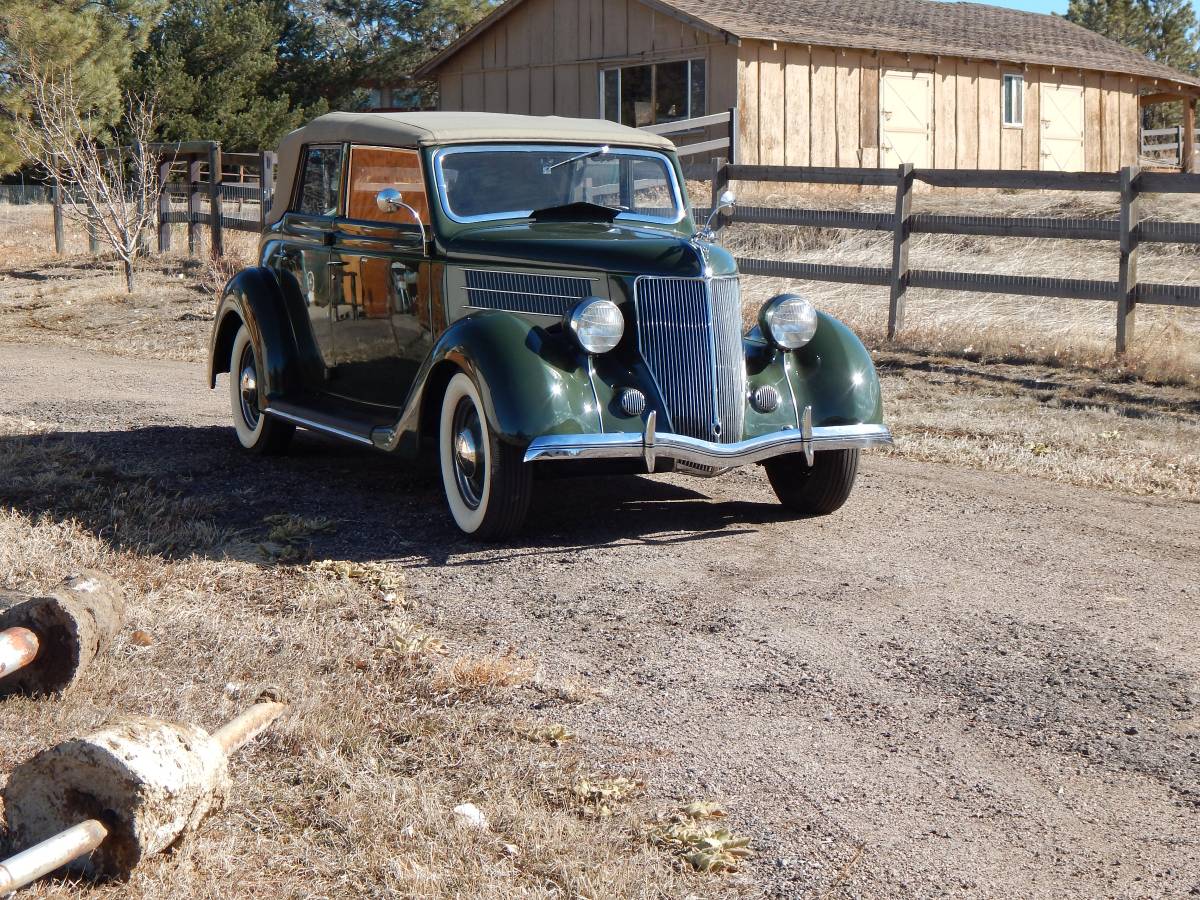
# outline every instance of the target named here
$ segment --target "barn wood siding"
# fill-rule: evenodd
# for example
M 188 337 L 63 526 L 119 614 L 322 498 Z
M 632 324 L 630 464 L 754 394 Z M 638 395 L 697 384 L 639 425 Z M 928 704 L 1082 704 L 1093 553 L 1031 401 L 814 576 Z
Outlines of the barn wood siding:
M 931 72 L 933 77 L 931 158 L 935 166 L 945 168 L 1041 169 L 1041 84 L 1083 85 L 1085 104 L 1084 153 L 1087 170 L 1112 171 L 1135 160 L 1140 138 L 1137 114 L 1138 80 L 1131 77 L 943 57 L 881 53 L 745 40 L 737 50 L 739 123 L 741 128 L 740 160 L 748 164 L 878 166 L 880 157 L 880 76 L 885 71 Z M 1018 128 L 1003 125 L 1002 83 L 1004 74 L 1022 74 L 1024 81 L 1024 125 Z
M 737 104 L 737 48 L 634 0 L 527 0 L 448 59 L 439 70 L 440 108 L 447 110 L 470 110 L 584 117 L 600 117 L 599 71 L 605 66 L 674 59 L 703 58 L 707 63 L 708 113 L 721 111 Z
M 732 44 L 634 0 L 527 0 L 446 61 L 439 71 L 442 108 L 592 117 L 600 115 L 598 72 L 605 66 L 701 57 L 707 62 L 708 114 L 739 106 L 739 161 L 755 164 L 878 166 L 880 157 L 880 76 L 886 70 L 930 72 L 933 78 L 931 158 L 938 168 L 1041 168 L 1041 85 L 1061 83 L 1083 85 L 1085 114 L 1084 158 L 1087 169 L 1112 171 L 1136 161 L 1140 138 L 1137 101 L 1140 79 L 1106 73 L 1006 65 L 984 61 L 748 40 Z M 1025 121 L 1022 128 L 1005 128 L 1002 119 L 1002 76 L 1009 71 L 1025 76 Z M 722 129 L 713 129 L 710 138 L 720 137 Z

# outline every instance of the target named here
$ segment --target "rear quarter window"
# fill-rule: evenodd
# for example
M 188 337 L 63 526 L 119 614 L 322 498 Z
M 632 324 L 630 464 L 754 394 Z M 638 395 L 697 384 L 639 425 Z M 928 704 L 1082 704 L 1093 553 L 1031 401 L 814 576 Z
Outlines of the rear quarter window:
M 296 208 L 299 213 L 318 216 L 332 216 L 337 214 L 341 184 L 343 150 L 341 146 L 331 147 L 308 147 L 305 151 Z

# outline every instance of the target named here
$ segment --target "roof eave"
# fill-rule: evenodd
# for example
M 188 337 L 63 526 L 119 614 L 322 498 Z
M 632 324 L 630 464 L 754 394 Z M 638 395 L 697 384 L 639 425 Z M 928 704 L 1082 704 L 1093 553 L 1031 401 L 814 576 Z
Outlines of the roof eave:
M 424 78 L 434 74 L 446 61 L 472 42 L 480 35 L 522 4 L 525 0 L 507 0 L 457 39 L 413 71 L 412 78 Z M 736 45 L 741 43 L 741 36 L 704 20 L 688 14 L 661 0 L 637 0 L 653 10 L 670 16 L 697 30 L 723 38 L 728 43 Z

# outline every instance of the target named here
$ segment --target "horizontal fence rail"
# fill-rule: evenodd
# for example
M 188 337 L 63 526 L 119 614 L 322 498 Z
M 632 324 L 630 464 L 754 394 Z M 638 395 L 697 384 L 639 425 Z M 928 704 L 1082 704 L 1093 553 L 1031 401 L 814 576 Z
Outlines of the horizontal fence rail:
M 1116 302 L 1117 308 L 1116 350 L 1123 354 L 1132 340 L 1137 304 L 1200 307 L 1200 286 L 1141 282 L 1137 275 L 1138 248 L 1141 243 L 1200 244 L 1200 223 L 1142 219 L 1139 198 L 1144 193 L 1200 193 L 1200 175 L 1142 171 L 1130 166 L 1117 173 L 918 169 L 906 164 L 895 170 L 824 167 L 737 165 L 715 160 L 711 169 L 713 202 L 732 181 L 750 181 L 799 184 L 892 187 L 895 191 L 895 210 L 889 213 L 748 206 L 737 206 L 717 218 L 716 228 L 742 223 L 892 232 L 892 264 L 888 267 L 856 266 L 746 258 L 737 259 L 740 272 L 751 275 L 889 287 L 888 337 L 893 339 L 903 326 L 907 289 L 922 288 Z M 1111 241 L 1119 244 L 1119 275 L 1117 280 L 925 270 L 908 266 L 910 235 L 923 233 L 961 235 Z M 937 187 L 1112 192 L 1121 195 L 1118 218 L 1084 218 L 912 213 L 913 188 L 917 182 Z M 707 216 L 708 210 L 695 210 L 697 216 Z
M 680 145 L 676 140 L 676 153 L 679 158 L 685 161 L 694 156 L 724 151 L 727 159 L 736 161 L 738 137 L 737 130 L 737 108 L 733 107 L 724 112 L 655 125 L 641 126 L 639 130 L 664 136 L 684 135 L 718 126 L 724 126 L 725 135 L 719 138 Z
M 160 252 L 172 249 L 172 225 L 183 224 L 187 226 L 189 254 L 198 253 L 202 228 L 209 228 L 209 249 L 214 258 L 224 254 L 224 231 L 230 230 L 260 233 L 272 202 L 277 154 L 268 151 L 253 153 L 224 153 L 216 141 L 190 141 L 186 142 L 147 144 L 145 149 L 158 157 L 157 246 Z M 64 197 L 46 187 L 53 203 L 56 250 L 61 255 L 65 248 L 63 221 Z M 99 252 L 99 238 L 94 228 L 88 226 L 89 251 Z M 130 148 L 112 148 L 111 153 L 127 152 Z
M 1183 125 L 1157 129 L 1144 129 L 1141 133 L 1142 137 L 1140 149 L 1145 163 L 1152 165 L 1182 166 L 1182 162 L 1186 152 L 1186 131 Z M 1200 129 L 1193 129 L 1193 141 L 1200 136 Z

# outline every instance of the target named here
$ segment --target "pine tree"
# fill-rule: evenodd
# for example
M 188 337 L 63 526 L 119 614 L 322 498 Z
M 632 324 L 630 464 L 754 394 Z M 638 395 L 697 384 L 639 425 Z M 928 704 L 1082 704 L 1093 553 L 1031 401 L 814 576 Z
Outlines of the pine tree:
M 29 112 L 22 86 L 11 76 L 17 68 L 29 63 L 47 74 L 69 72 L 89 122 L 100 132 L 119 121 L 124 107 L 121 85 L 130 70 L 132 54 L 145 43 L 150 29 L 161 13 L 166 0 L 4 0 L 0 5 L 0 174 L 14 170 L 23 163 L 13 138 L 16 122 Z
M 1145 52 L 1153 59 L 1189 73 L 1196 73 L 1200 67 L 1200 49 L 1197 44 L 1197 19 L 1191 0 L 1151 0 L 1150 21 Z
M 226 150 L 254 150 L 276 146 L 280 137 L 311 115 L 324 111 L 324 107 L 308 108 L 298 104 L 274 82 L 278 63 L 278 52 L 285 25 L 278 4 L 264 0 L 175 0 L 152 32 L 148 48 L 138 57 L 134 85 L 139 90 L 153 92 L 157 99 L 160 134 L 164 140 L 218 140 Z
M 1066 19 L 1125 45 L 1145 52 L 1146 36 L 1150 26 L 1150 0 L 1069 0 Z
M 341 34 L 345 57 L 353 62 L 359 83 L 368 80 L 398 85 L 408 82 L 413 90 L 413 103 L 430 104 L 435 96 L 433 85 L 414 83 L 408 78 L 413 70 L 458 37 L 497 5 L 498 0 L 323 0 L 320 4 Z
M 1197 18 L 1191 0 L 1069 0 L 1066 18 L 1138 51 L 1157 61 L 1193 75 L 1200 70 L 1200 50 Z M 1149 128 L 1171 127 L 1183 121 L 1181 103 L 1153 105 L 1143 112 L 1143 126 Z

